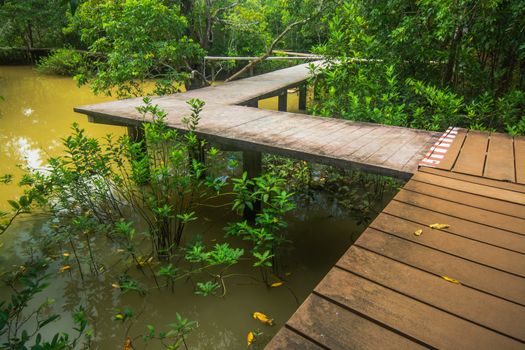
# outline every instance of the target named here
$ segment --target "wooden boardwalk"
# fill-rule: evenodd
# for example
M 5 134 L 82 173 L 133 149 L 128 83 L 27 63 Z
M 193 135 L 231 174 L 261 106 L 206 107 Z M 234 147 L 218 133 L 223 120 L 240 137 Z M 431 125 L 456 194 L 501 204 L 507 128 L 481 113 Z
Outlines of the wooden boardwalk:
M 436 348 L 479 349 L 525 349 L 525 162 L 525 138 L 513 138 L 503 134 L 455 130 L 453 134 L 446 133 L 426 157 L 432 167 L 422 167 L 338 262 L 265 349 L 385 349 Z M 429 228 L 434 222 L 451 225 L 443 231 Z M 413 234 L 420 229 L 424 230 L 420 236 Z
M 307 66 L 303 65 L 222 85 L 154 99 L 155 103 L 168 112 L 168 122 L 171 127 L 185 130 L 179 119 L 190 112 L 184 101 L 193 96 L 207 102 L 198 130 L 199 134 L 212 142 L 250 152 L 268 152 L 343 167 L 351 166 L 369 171 L 411 179 L 338 262 L 268 345 L 266 349 L 401 349 L 418 348 L 525 349 L 525 139 L 496 133 L 484 133 L 451 128 L 442 135 L 424 131 L 309 116 L 284 112 L 287 88 L 301 85 L 308 76 Z M 136 109 L 141 103 L 141 98 L 75 108 L 77 112 L 87 114 L 93 122 L 135 126 L 142 121 Z M 257 100 L 279 94 L 280 112 L 255 109 Z M 440 230 L 428 228 L 433 223 L 448 224 L 448 228 Z
M 374 124 L 353 122 L 339 119 L 316 117 L 301 114 L 264 110 L 246 106 L 256 106 L 257 100 L 276 95 L 280 97 L 280 104 L 286 106 L 286 90 L 291 87 L 300 86 L 308 77 L 307 65 L 301 65 L 221 85 L 153 99 L 153 103 L 158 105 L 168 113 L 167 119 L 169 126 L 181 130 L 185 130 L 180 118 L 189 114 L 189 109 L 185 101 L 191 98 L 199 98 L 206 102 L 197 131 L 200 136 L 218 144 L 239 149 L 270 153 L 341 167 L 352 167 L 386 175 L 407 179 L 415 173 L 419 162 L 431 145 L 435 143 L 440 134 L 426 131 Z M 93 122 L 110 123 L 120 125 L 134 125 L 143 120 L 135 108 L 142 104 L 142 98 L 137 98 L 74 108 L 76 112 L 88 115 Z

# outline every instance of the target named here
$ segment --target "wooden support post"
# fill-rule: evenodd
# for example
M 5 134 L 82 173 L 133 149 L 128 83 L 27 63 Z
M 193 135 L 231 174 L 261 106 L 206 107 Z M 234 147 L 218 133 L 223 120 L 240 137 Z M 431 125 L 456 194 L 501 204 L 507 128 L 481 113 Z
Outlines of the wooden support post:
M 253 65 L 251 68 L 250 66 L 249 72 L 249 76 L 252 77 L 254 76 L 254 70 Z
M 243 153 L 243 171 L 247 173 L 249 179 L 253 178 L 258 177 L 262 174 L 262 156 L 261 152 L 244 150 Z M 256 214 L 261 211 L 261 202 L 255 202 L 254 205 L 253 210 L 248 209 L 250 208 L 245 208 L 244 213 L 244 218 L 252 222 L 255 221 Z
M 245 105 L 248 107 L 258 108 L 258 101 L 256 98 L 255 100 L 251 100 Z
M 281 91 L 281 92 L 278 96 L 278 111 L 285 112 L 287 111 L 287 89 L 285 89 Z
M 138 125 L 129 126 L 127 127 L 128 135 L 132 141 L 137 142 L 138 142 L 142 141 L 145 148 L 146 144 L 144 129 L 142 124 L 136 124 Z
M 308 84 L 304 83 L 299 86 L 299 110 L 304 111 L 306 111 L 307 107 L 307 85 Z

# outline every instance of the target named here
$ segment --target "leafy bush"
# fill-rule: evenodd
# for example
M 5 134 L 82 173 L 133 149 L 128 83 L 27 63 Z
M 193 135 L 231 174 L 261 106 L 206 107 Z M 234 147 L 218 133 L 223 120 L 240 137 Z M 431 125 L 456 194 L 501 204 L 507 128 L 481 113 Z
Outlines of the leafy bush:
M 37 70 L 41 73 L 68 76 L 75 76 L 81 72 L 85 63 L 86 55 L 72 49 L 65 48 L 53 51 L 50 55 L 41 59 L 37 64 Z

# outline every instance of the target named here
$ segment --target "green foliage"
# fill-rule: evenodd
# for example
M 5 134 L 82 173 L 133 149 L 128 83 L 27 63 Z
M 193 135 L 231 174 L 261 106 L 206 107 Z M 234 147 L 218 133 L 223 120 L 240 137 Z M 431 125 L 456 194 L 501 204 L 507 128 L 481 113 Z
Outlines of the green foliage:
M 43 274 L 48 266 L 43 262 L 39 261 L 22 266 L 4 278 L 4 282 L 12 291 L 9 301 L 0 301 L 0 336 L 4 342 L 0 344 L 0 347 L 8 349 L 29 349 L 33 350 L 46 349 L 54 350 L 65 349 L 72 349 L 81 344 L 89 341 L 92 332 L 87 327 L 87 319 L 84 309 L 80 306 L 74 311 L 73 318 L 77 335 L 72 339 L 68 333 L 58 333 L 51 336 L 47 341 L 42 334 L 44 328 L 60 318 L 60 315 L 49 312 L 55 301 L 49 298 L 40 303 L 30 311 L 28 311 L 34 303 L 35 297 L 49 286 L 46 280 L 48 276 Z
M 144 95 L 143 84 L 147 79 L 154 79 L 156 86 L 154 93 L 160 95 L 179 91 L 178 83 L 189 79 L 188 68 L 203 56 L 203 50 L 186 35 L 187 19 L 181 15 L 178 6 L 170 7 L 157 0 L 136 0 L 112 1 L 88 0 L 81 4 L 72 20 L 68 29 L 69 32 L 79 32 L 83 43 L 88 47 L 91 54 L 91 69 L 76 76 L 80 84 L 90 83 L 95 93 L 104 93 L 110 95 L 114 92 L 120 97 Z
M 69 76 L 73 76 L 81 72 L 85 64 L 85 55 L 73 49 L 64 48 L 53 51 L 50 55 L 42 58 L 37 64 L 37 69 L 40 73 L 49 74 Z
M 146 325 L 147 333 L 143 336 L 143 340 L 147 343 L 156 340 L 159 342 L 161 347 L 165 349 L 174 350 L 184 346 L 187 350 L 187 346 L 185 342 L 186 338 L 190 332 L 198 326 L 197 322 L 189 320 L 183 317 L 178 313 L 176 313 L 176 322 L 169 324 L 167 331 L 157 331 L 153 325 Z
M 451 125 L 491 130 L 508 131 L 515 134 L 523 133 L 524 98 L 523 73 L 517 66 L 524 56 L 524 33 L 518 29 L 523 26 L 523 16 L 516 15 L 525 11 L 525 6 L 518 1 L 478 3 L 470 1 L 444 2 L 403 0 L 393 0 L 363 4 L 346 1 L 329 21 L 330 36 L 328 42 L 318 50 L 328 57 L 329 65 L 319 71 L 323 74 L 315 80 L 318 103 L 312 108 L 315 114 L 441 131 Z
M 206 296 L 213 295 L 220 286 L 217 282 L 213 281 L 209 281 L 205 282 L 199 282 L 196 284 L 197 290 L 196 288 L 195 294 L 203 296 Z
M 68 5 L 62 0 L 27 0 L 23 1 L 13 0 L 5 0 L 0 3 L 0 47 L 24 47 L 28 48 L 43 47 L 56 47 L 62 43 L 63 34 L 62 29 L 67 23 L 67 15 Z

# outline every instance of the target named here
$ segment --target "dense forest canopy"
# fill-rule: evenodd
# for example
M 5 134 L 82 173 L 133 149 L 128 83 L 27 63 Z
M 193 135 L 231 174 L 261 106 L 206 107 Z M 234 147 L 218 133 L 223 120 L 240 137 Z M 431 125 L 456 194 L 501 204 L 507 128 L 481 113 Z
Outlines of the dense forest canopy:
M 525 2 L 517 0 L 454 0 L 438 1 L 418 0 L 358 1 L 325 0 L 126 0 L 2 0 L 0 4 L 0 46 L 22 48 L 57 48 L 51 55 L 40 60 L 40 69 L 47 72 L 72 75 L 82 84 L 89 83 L 96 92 L 126 96 L 143 94 L 141 82 L 155 80 L 157 94 L 177 92 L 182 81 L 197 80 L 208 84 L 210 77 L 202 76 L 203 56 L 208 55 L 235 56 L 257 56 L 267 53 L 272 43 L 280 34 L 285 33 L 273 48 L 301 52 L 316 52 L 324 55 L 331 64 L 323 70 L 316 82 L 317 100 L 310 110 L 315 114 L 437 130 L 453 125 L 521 134 L 525 133 L 524 109 L 525 31 Z M 233 72 L 241 67 L 226 61 L 226 72 Z

